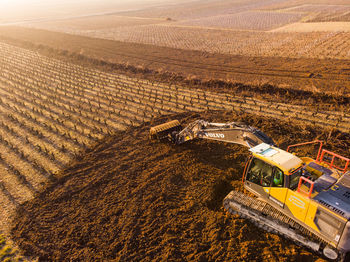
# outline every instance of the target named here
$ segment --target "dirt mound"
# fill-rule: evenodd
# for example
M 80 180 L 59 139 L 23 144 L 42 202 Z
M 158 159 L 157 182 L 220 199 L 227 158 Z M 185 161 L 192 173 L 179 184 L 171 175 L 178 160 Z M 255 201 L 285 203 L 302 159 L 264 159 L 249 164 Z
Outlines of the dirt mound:
M 323 131 L 310 127 L 298 127 L 276 120 L 245 115 L 238 116 L 228 112 L 207 112 L 202 114 L 190 113 L 163 118 L 138 128 L 133 128 L 106 138 L 94 148 L 88 151 L 62 172 L 57 181 L 30 201 L 23 204 L 17 212 L 12 231 L 13 238 L 28 256 L 39 256 L 40 260 L 79 260 L 90 261 L 115 259 L 119 261 L 166 261 L 171 260 L 182 261 L 186 260 L 207 261 L 247 261 L 252 260 L 263 261 L 312 261 L 318 259 L 313 254 L 276 235 L 264 232 L 245 220 L 225 213 L 221 207 L 223 198 L 230 190 L 241 186 L 240 181 L 247 150 L 239 146 L 205 141 L 193 141 L 180 146 L 148 141 L 149 126 L 176 118 L 186 123 L 199 117 L 211 121 L 243 121 L 260 128 L 273 138 L 282 148 L 290 143 L 311 140 L 317 138 L 328 140 L 328 148 L 333 149 L 340 148 L 339 153 L 349 148 L 349 135 L 335 132 Z

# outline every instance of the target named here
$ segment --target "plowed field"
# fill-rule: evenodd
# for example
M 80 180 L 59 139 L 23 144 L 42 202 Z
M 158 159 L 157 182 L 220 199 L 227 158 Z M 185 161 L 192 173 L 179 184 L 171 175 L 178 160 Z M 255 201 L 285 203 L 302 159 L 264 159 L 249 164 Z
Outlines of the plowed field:
M 327 141 L 327 147 L 339 153 L 347 154 L 350 143 L 349 134 L 325 131 L 311 126 L 300 126 L 270 118 L 220 111 L 210 111 L 202 113 L 185 113 L 162 118 L 136 128 L 134 127 L 105 138 L 102 142 L 82 155 L 57 175 L 57 181 L 50 184 L 46 190 L 36 196 L 33 200 L 23 204 L 17 213 L 12 231 L 12 235 L 26 255 L 37 256 L 43 261 L 52 260 L 77 260 L 92 261 L 108 259 L 115 259 L 119 261 L 182 261 L 187 260 L 208 261 L 315 261 L 317 257 L 305 250 L 278 236 L 262 231 L 243 219 L 225 213 L 221 207 L 224 196 L 233 189 L 239 189 L 247 150 L 239 146 L 203 141 L 194 141 L 178 146 L 148 140 L 148 131 L 150 126 L 176 118 L 186 123 L 200 118 L 218 122 L 227 121 L 243 121 L 251 125 L 259 127 L 276 141 L 282 148 L 291 143 L 311 140 L 317 138 Z

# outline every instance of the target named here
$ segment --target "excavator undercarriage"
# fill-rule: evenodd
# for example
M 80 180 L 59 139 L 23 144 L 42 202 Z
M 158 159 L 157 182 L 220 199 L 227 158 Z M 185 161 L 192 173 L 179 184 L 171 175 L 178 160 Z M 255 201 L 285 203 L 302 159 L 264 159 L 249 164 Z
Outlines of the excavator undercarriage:
M 345 259 L 345 254 L 328 247 L 328 243 L 315 235 L 298 222 L 264 201 L 251 197 L 241 192 L 236 191 L 232 191 L 224 198 L 223 205 L 226 211 L 233 215 L 237 215 L 250 221 L 258 227 L 268 232 L 280 235 L 294 242 L 298 245 L 302 246 L 311 250 L 319 255 L 324 255 L 328 258 L 341 261 Z

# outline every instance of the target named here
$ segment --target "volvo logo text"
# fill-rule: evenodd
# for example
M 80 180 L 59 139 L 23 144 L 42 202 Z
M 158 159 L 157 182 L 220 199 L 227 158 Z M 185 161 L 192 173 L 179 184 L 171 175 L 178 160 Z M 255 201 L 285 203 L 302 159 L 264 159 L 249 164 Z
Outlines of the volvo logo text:
M 205 133 L 205 136 L 212 138 L 225 138 L 225 135 L 224 134 L 214 133 Z

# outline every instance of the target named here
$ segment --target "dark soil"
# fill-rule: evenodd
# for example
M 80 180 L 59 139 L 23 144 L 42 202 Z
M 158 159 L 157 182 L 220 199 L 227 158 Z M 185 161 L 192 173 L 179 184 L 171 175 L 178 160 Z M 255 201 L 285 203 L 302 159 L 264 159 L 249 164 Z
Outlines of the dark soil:
M 235 115 L 230 112 L 206 112 L 201 114 L 189 113 L 161 118 L 137 128 L 133 128 L 106 138 L 94 147 L 83 154 L 61 173 L 56 181 L 32 200 L 23 204 L 18 210 L 13 223 L 12 236 L 19 246 L 28 256 L 37 257 L 42 261 L 59 260 L 72 260 L 91 261 L 106 260 L 129 261 L 312 261 L 319 259 L 315 255 L 276 235 L 264 232 L 245 220 L 226 213 L 222 207 L 222 200 L 231 190 L 241 188 L 240 182 L 247 153 L 246 148 L 229 144 L 199 140 L 189 142 L 179 146 L 147 140 L 150 126 L 172 119 L 180 119 L 184 124 L 199 118 L 217 122 L 228 121 L 243 121 L 261 129 L 274 139 L 283 149 L 289 144 L 316 139 L 328 141 L 326 147 L 349 156 L 350 135 L 312 127 L 299 126 L 277 120 L 247 115 Z

